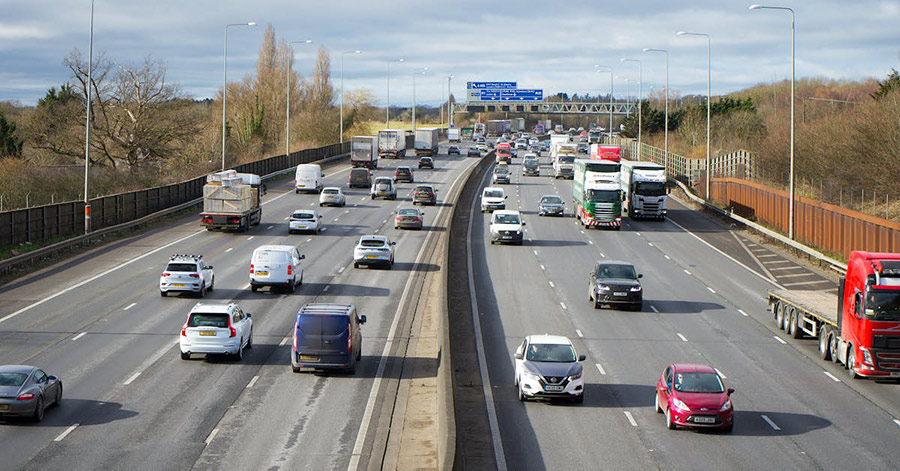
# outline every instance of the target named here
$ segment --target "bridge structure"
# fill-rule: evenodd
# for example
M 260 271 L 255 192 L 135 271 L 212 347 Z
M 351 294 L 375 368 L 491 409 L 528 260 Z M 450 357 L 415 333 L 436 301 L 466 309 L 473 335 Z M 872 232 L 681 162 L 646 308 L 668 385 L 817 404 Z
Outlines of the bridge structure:
M 600 102 L 548 102 L 544 101 L 535 103 L 484 101 L 469 101 L 460 103 L 453 103 L 454 113 L 481 112 L 509 112 L 543 114 L 584 115 L 609 115 L 611 106 L 613 115 L 631 115 L 637 111 L 636 102 Z

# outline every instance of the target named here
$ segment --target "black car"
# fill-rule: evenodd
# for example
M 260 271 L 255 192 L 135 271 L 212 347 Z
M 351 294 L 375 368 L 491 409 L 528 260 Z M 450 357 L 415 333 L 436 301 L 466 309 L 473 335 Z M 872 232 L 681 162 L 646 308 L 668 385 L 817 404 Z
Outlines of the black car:
M 448 148 L 448 155 L 461 155 L 461 152 L 459 146 L 455 145 L 450 145 Z
M 598 261 L 590 273 L 590 299 L 596 309 L 600 309 L 603 304 L 612 305 L 624 305 L 635 311 L 642 310 L 642 286 L 639 279 L 644 275 L 637 273 L 633 265 L 627 262 L 609 261 Z
M 468 148 L 467 155 L 469 157 L 480 157 L 481 153 L 477 148 L 473 146 Z
M 560 216 L 564 216 L 564 201 L 559 196 L 553 195 L 545 195 L 540 199 L 538 214 L 540 216 L 545 216 L 549 215 Z
M 362 359 L 362 343 L 361 326 L 366 323 L 366 315 L 358 316 L 354 305 L 331 303 L 309 303 L 302 306 L 297 314 L 294 326 L 294 335 L 291 363 L 293 372 L 297 373 L 305 370 L 339 370 L 353 374 L 357 365 Z
M 434 169 L 434 162 L 432 157 L 421 157 L 418 162 L 418 168 L 420 169 L 425 168 Z
M 414 182 L 412 170 L 406 166 L 397 167 L 394 173 L 394 182 L 405 181 L 409 183 L 413 183 Z

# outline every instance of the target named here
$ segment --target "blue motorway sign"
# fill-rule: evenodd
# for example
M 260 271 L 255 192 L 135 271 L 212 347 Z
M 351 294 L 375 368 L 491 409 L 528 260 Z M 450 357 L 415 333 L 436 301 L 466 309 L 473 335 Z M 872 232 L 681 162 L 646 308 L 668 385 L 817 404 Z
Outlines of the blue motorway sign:
M 513 90 L 480 90 L 480 93 L 474 94 L 472 99 L 482 101 L 542 101 L 543 97 L 543 93 L 542 89 L 517 89 Z
M 517 87 L 517 82 L 467 82 L 467 89 L 478 89 L 482 90 L 489 89 L 494 89 L 515 90 Z

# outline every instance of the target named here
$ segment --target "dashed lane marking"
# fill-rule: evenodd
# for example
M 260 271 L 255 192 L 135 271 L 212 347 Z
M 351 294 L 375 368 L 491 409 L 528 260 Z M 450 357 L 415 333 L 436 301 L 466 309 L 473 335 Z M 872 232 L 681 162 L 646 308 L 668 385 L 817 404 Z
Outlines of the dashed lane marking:
M 671 260 L 671 258 L 667 255 L 664 254 L 664 258 L 668 260 Z
M 841 382 L 841 380 L 834 376 L 834 375 L 827 371 L 823 371 L 824 374 L 835 382 Z
M 323 292 L 328 291 L 330 287 L 331 286 L 326 285 L 323 289 Z
M 606 372 L 600 363 L 596 363 L 595 365 L 601 375 L 605 375 L 607 374 Z
M 787 344 L 787 342 L 782 339 L 781 338 L 777 336 L 773 336 L 774 339 L 775 337 L 775 340 L 782 344 Z
M 592 245 L 595 243 L 591 240 L 587 241 L 590 242 L 588 243 Z
M 567 308 L 565 303 L 563 302 L 561 302 L 559 303 L 562 308 L 562 309 L 566 310 Z
M 250 240 L 252 240 L 256 237 L 255 236 L 251 236 L 247 238 L 248 242 Z
M 270 230 L 274 228 L 275 226 L 273 225 L 271 225 L 267 227 L 266 230 Z
M 691 272 L 686 269 L 683 269 L 684 273 L 688 274 L 686 275 L 691 275 Z
M 630 411 L 624 411 L 624 413 L 626 417 L 629 422 L 633 427 L 637 427 L 638 426 L 633 416 Z
M 209 446 L 216 436 L 219 430 L 218 428 L 214 428 L 210 433 L 208 437 L 206 438 L 205 443 L 206 446 Z
M 688 340 L 684 335 L 680 333 L 676 333 L 677 336 L 684 342 L 688 342 Z
M 141 374 L 141 372 L 137 372 L 130 377 L 124 382 L 124 385 L 128 385 L 130 384 L 138 378 Z
M 716 291 L 712 288 L 707 286 L 706 288 L 711 292 L 711 293 L 716 294 Z
M 259 378 L 258 374 L 257 376 L 256 374 L 247 385 L 246 388 L 251 388 L 255 385 Z
M 136 303 L 131 303 L 122 310 L 126 311 L 130 309 L 136 305 Z
M 233 247 L 227 249 L 223 252 L 227 253 L 233 250 Z
M 761 418 L 763 418 L 773 430 L 777 431 L 781 430 L 779 426 L 774 423 L 769 417 L 765 415 L 761 415 Z
M 555 284 L 551 281 L 548 281 L 548 282 L 551 287 L 551 288 L 555 288 Z
M 576 328 L 576 333 L 579 338 L 583 338 L 583 334 L 581 330 L 577 329 Z
M 288 341 L 289 340 L 288 337 L 284 337 L 281 341 L 278 346 L 280 347 L 285 345 Z
M 541 263 L 540 267 L 542 271 L 545 270 L 545 266 L 542 264 Z
M 747 313 L 741 309 L 737 309 L 737 310 L 742 316 L 749 317 Z
M 54 442 L 59 442 L 63 440 L 79 426 L 79 424 L 75 423 L 77 424 L 74 424 L 69 427 L 54 439 Z
M 338 269 L 338 273 L 343 273 L 343 271 L 344 271 L 346 267 L 343 266 Z
M 659 313 L 659 311 L 654 305 L 650 305 L 651 310 L 656 313 Z
M 80 333 L 71 339 L 74 341 L 79 339 L 87 334 L 87 332 L 82 332 Z

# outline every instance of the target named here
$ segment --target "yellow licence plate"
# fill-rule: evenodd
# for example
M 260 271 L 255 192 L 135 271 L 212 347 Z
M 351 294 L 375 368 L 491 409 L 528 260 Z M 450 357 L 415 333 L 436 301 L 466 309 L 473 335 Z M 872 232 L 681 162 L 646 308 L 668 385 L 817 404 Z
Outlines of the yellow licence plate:
M 0 404 L 0 410 L 8 410 L 8 405 L 6 404 Z
M 257 275 L 260 276 L 267 276 L 269 275 L 268 271 L 257 271 Z
M 318 357 L 313 355 L 299 355 L 299 359 L 301 360 L 312 361 L 318 361 Z
M 173 284 L 170 286 L 175 287 L 184 287 L 187 285 L 183 284 Z
M 365 257 L 368 259 L 377 259 L 378 257 L 374 255 L 369 255 Z
M 201 336 L 216 336 L 218 332 L 214 331 L 200 331 L 199 334 Z

